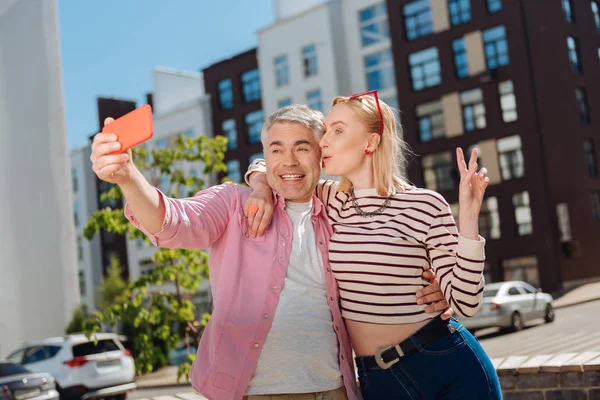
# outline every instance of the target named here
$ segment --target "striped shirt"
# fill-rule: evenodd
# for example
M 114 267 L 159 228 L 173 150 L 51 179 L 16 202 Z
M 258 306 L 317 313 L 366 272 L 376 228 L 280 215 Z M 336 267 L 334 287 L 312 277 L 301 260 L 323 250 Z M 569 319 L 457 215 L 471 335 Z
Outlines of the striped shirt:
M 409 186 L 406 190 L 395 195 L 386 209 L 372 217 L 359 215 L 347 193 L 337 192 L 337 181 L 321 181 L 317 189 L 317 195 L 327 206 L 327 213 L 334 230 L 329 246 L 329 261 L 339 286 L 342 314 L 344 318 L 363 322 L 385 324 L 402 324 L 415 323 L 433 318 L 437 314 L 425 314 L 425 305 L 416 304 L 416 292 L 429 283 L 421 278 L 423 271 L 430 269 L 436 272 L 441 289 L 447 301 L 458 315 L 473 316 L 477 311 L 481 301 L 484 283 L 482 272 L 484 267 L 484 239 L 472 240 L 460 236 L 448 204 L 441 195 L 433 191 Z M 356 202 L 363 212 L 374 212 L 386 201 L 378 195 L 375 189 L 355 190 Z

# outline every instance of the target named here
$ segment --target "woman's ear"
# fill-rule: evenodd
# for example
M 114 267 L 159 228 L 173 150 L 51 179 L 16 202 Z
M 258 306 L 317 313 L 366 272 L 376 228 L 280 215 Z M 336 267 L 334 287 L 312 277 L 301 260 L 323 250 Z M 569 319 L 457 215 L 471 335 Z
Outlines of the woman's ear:
M 377 133 L 372 133 L 368 136 L 367 143 L 367 148 L 371 153 L 375 151 L 379 145 L 380 143 L 381 138 L 379 134 Z

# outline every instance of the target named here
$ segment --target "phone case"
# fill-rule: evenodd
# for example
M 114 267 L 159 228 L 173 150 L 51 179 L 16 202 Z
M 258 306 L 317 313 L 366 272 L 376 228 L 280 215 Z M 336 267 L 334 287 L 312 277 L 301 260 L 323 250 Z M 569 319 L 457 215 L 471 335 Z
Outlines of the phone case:
M 102 130 L 103 133 L 112 133 L 117 135 L 117 140 L 121 145 L 121 149 L 114 154 L 122 153 L 153 137 L 152 109 L 150 105 L 146 104 L 132 111 L 104 126 Z

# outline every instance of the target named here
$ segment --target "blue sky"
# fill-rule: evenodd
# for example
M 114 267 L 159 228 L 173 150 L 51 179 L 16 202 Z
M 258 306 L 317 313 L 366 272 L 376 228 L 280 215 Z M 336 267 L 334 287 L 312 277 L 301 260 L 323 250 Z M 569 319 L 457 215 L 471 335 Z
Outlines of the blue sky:
M 106 96 L 137 100 L 138 104 L 143 104 L 146 93 L 152 90 L 151 72 L 153 67 L 160 66 L 195 71 L 238 53 L 256 46 L 256 30 L 274 22 L 272 0 L 132 0 L 59 0 L 59 13 L 66 125 L 69 149 L 87 143 L 87 137 L 97 131 L 96 96 Z

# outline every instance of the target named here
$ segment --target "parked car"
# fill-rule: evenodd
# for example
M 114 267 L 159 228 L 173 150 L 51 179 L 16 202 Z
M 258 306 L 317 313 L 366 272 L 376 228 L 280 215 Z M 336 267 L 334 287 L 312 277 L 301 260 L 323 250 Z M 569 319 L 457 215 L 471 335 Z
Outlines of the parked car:
M 59 400 L 59 394 L 55 388 L 55 380 L 49 373 L 33 373 L 20 365 L 6 361 L 0 360 L 0 400 L 18 400 L 22 399 L 33 400 Z
M 508 281 L 488 284 L 484 288 L 481 307 L 475 316 L 469 318 L 459 317 L 460 321 L 465 327 L 473 332 L 479 329 L 491 327 L 498 327 L 515 331 L 522 330 L 526 323 L 534 319 L 543 318 L 548 323 L 553 322 L 555 318 L 555 312 L 552 304 L 553 300 L 551 295 L 535 288 L 526 282 L 518 281 Z
M 197 351 L 197 347 L 195 343 L 192 343 L 188 346 L 185 341 L 180 341 L 174 349 L 169 352 L 168 356 L 170 365 L 179 365 L 184 363 L 188 361 L 188 355 L 195 355 Z
M 85 335 L 81 334 L 68 335 L 25 344 L 8 356 L 8 360 L 16 364 L 22 365 L 33 372 L 48 372 L 56 379 L 56 388 L 63 400 L 79 399 L 84 400 L 95 398 L 115 397 L 119 399 L 125 399 L 127 392 L 136 388 L 134 362 L 130 352 L 125 349 L 115 334 L 100 333 L 95 335 L 96 343 L 87 339 Z

